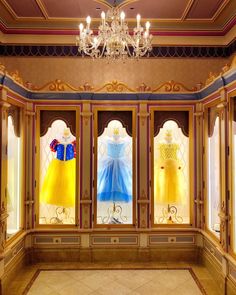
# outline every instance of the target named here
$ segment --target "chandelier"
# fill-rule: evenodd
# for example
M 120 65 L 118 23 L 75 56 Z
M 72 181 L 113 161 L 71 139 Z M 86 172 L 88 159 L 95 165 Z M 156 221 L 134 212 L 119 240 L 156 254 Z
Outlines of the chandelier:
M 87 55 L 93 58 L 100 58 L 104 57 L 108 59 L 125 59 L 129 57 L 138 58 L 148 55 L 152 49 L 152 36 L 149 31 L 151 22 L 147 21 L 144 29 L 141 24 L 141 17 L 138 13 L 137 18 L 137 24 L 130 35 L 127 22 L 125 20 L 125 13 L 116 7 L 113 7 L 106 12 L 101 12 L 101 22 L 95 35 L 90 27 L 92 19 L 89 15 L 86 19 L 86 27 L 82 23 L 79 25 L 80 35 L 76 37 L 76 43 L 79 53 L 83 55 Z

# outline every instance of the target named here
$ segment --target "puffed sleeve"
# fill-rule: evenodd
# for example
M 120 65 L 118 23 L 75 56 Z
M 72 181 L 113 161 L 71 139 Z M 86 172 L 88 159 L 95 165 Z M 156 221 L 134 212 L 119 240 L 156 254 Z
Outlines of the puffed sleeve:
M 50 150 L 53 152 L 56 152 L 57 150 L 58 143 L 59 143 L 57 139 L 55 139 L 51 142 L 50 146 Z
M 76 140 L 75 140 L 72 142 L 74 154 L 74 158 L 76 158 Z

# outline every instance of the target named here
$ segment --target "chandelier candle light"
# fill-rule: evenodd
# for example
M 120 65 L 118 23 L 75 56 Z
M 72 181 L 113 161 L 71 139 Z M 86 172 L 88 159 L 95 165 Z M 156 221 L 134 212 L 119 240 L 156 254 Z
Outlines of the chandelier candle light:
M 78 51 L 83 55 L 87 55 L 93 58 L 100 58 L 105 57 L 112 60 L 119 59 L 125 59 L 129 57 L 138 58 L 148 55 L 152 49 L 152 36 L 149 31 L 150 27 L 150 22 L 146 21 L 145 30 L 141 25 L 141 17 L 139 13 L 137 16 L 137 26 L 133 30 L 133 34 L 131 35 L 127 24 L 125 21 L 125 13 L 116 7 L 114 7 L 107 11 L 107 13 L 101 12 L 101 22 L 99 26 L 97 35 L 94 35 L 90 27 L 92 21 L 90 15 L 86 19 L 86 27 L 82 23 L 79 25 L 80 35 L 76 37 L 76 44 L 78 47 Z

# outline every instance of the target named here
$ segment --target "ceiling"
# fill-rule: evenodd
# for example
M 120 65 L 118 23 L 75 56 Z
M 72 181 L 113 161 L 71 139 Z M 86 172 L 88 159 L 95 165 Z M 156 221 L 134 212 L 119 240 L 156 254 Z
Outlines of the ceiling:
M 140 13 L 143 21 L 149 19 L 151 23 L 151 27 L 153 35 L 168 36 L 224 36 L 236 25 L 236 0 L 117 0 L 115 4 L 125 11 L 130 28 L 136 24 L 136 14 Z M 76 35 L 78 32 L 78 25 L 81 21 L 85 21 L 87 15 L 92 16 L 92 27 L 96 27 L 99 21 L 101 12 L 106 10 L 114 4 L 114 0 L 20 0 L 0 0 L 0 30 L 5 34 L 14 34 L 67 35 Z

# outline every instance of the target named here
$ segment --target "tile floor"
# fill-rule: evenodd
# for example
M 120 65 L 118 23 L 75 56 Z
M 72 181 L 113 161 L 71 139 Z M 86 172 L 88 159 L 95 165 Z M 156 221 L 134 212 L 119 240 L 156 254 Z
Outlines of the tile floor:
M 141 294 L 150 295 L 154 294 L 159 295 L 199 295 L 203 294 L 212 295 L 218 295 L 217 286 L 207 269 L 203 266 L 193 264 L 177 263 L 156 263 L 126 263 L 122 264 L 80 263 L 70 263 L 36 264 L 26 266 L 14 279 L 7 289 L 7 292 L 2 295 L 19 295 L 23 294 L 32 295 L 81 295 L 98 295 L 105 294 L 113 295 L 122 294 L 139 295 Z M 196 282 L 197 280 L 206 292 L 202 291 Z M 188 271 L 190 267 L 193 271 Z
M 122 295 L 120 294 L 141 295 L 147 294 L 178 295 L 201 295 L 206 293 L 200 290 L 191 273 L 189 270 L 167 270 L 161 270 L 77 270 L 41 271 L 28 292 L 27 295 L 36 295 L 40 294 L 49 295 L 75 295 L 73 294 L 82 295 L 96 294 L 99 295 Z

